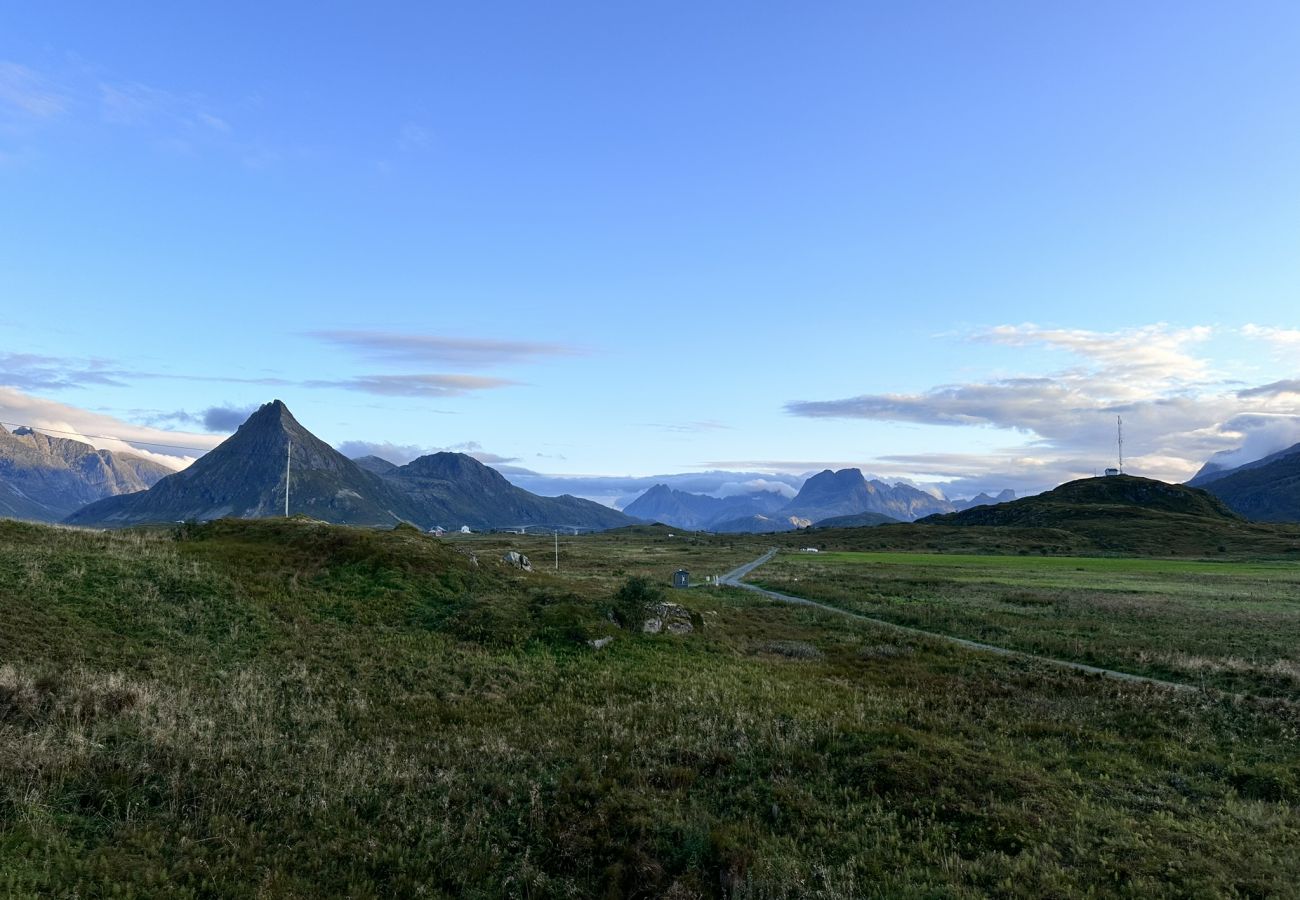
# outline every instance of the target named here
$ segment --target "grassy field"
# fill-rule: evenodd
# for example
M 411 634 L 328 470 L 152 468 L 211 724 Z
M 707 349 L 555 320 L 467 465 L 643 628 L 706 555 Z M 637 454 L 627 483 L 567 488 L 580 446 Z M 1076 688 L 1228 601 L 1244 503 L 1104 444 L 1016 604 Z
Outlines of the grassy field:
M 756 556 L 763 544 L 643 530 L 561 540 L 561 573 L 522 573 L 497 561 L 505 548 L 548 562 L 546 539 L 493 536 L 436 540 L 407 529 L 374 532 L 271 519 L 152 532 L 93 533 L 0 522 L 0 897 L 841 897 L 1296 896 L 1300 877 L 1300 716 L 1290 700 L 1169 692 L 971 652 L 813 610 L 772 605 L 737 590 L 699 589 L 670 595 L 695 611 L 703 629 L 686 636 L 642 635 L 610 621 L 620 586 L 639 574 L 661 583 L 679 565 L 709 575 Z M 1007 578 L 1057 578 L 1069 570 L 1014 561 Z M 870 566 L 826 563 L 834 572 L 869 572 Z M 615 639 L 599 651 L 587 642 L 600 635 Z
M 1300 564 L 1277 562 L 1212 562 L 1181 560 L 831 552 L 815 554 L 785 553 L 750 577 L 757 584 L 824 602 L 887 621 L 1039 654 L 1199 685 L 1300 700 Z

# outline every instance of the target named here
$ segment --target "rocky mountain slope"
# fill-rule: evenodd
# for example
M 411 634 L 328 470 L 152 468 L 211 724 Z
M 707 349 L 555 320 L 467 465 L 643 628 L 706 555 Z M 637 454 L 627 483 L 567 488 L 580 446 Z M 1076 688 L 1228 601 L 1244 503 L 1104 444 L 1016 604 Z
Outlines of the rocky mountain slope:
M 119 526 L 149 522 L 200 521 L 225 517 L 254 518 L 283 515 L 285 506 L 286 456 L 290 457 L 290 511 L 338 524 L 389 525 L 411 518 L 407 498 L 387 486 L 381 478 L 365 471 L 304 428 L 278 399 L 255 411 L 232 436 L 184 470 L 165 477 L 145 493 L 111 498 L 87 506 L 67 518 L 69 525 Z
M 418 522 L 426 527 L 437 525 L 452 528 L 468 525 L 474 530 L 526 526 L 602 530 L 632 524 L 636 521 L 633 517 L 595 502 L 570 496 L 542 497 L 511 484 L 498 472 L 466 454 L 442 452 L 421 457 L 405 465 L 387 470 L 382 475 L 383 482 L 409 499 Z
M 775 492 L 763 491 L 723 498 L 691 493 L 674 489 L 665 484 L 659 484 L 649 489 L 624 509 L 625 514 L 650 522 L 660 522 L 684 529 L 697 530 L 713 530 L 722 523 L 753 516 L 768 516 L 786 505 L 788 499 Z
M 1285 450 L 1232 469 L 1215 469 L 1207 471 L 1209 463 L 1188 485 L 1202 488 L 1217 497 L 1238 514 L 1255 521 L 1288 522 L 1300 521 L 1300 443 Z
M 867 481 L 861 471 L 855 469 L 825 470 L 807 480 L 796 497 L 781 510 L 782 514 L 801 516 L 815 522 L 828 518 L 870 512 L 878 513 L 903 521 L 910 521 L 930 514 L 953 511 L 953 504 L 903 483 L 891 486 L 878 480 Z
M 99 450 L 84 442 L 51 436 L 23 428 L 10 432 L 0 425 L 0 516 L 55 522 L 87 504 L 104 498 L 145 490 L 172 471 L 161 464 L 130 454 Z
M 146 492 L 97 501 L 67 517 L 68 524 L 114 527 L 141 523 L 281 516 L 285 510 L 286 461 L 289 457 L 289 512 L 337 524 L 390 525 L 405 521 L 427 528 L 437 525 L 455 529 L 467 524 L 474 530 L 522 525 L 550 525 L 595 530 L 629 524 L 636 520 L 608 507 L 571 497 L 544 498 L 509 484 L 500 474 L 465 454 L 438 453 L 398 466 L 374 458 L 355 463 L 312 434 L 277 400 L 258 409 L 231 437 L 183 471 L 164 478 Z

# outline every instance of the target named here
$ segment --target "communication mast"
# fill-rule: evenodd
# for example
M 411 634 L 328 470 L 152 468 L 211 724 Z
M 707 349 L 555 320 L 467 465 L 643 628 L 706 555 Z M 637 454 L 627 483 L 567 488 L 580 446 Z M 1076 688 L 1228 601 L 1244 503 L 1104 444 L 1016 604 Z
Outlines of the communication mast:
M 1121 474 L 1123 473 L 1124 464 L 1123 443 L 1122 418 L 1117 415 L 1117 437 L 1118 459 L 1118 467 Z

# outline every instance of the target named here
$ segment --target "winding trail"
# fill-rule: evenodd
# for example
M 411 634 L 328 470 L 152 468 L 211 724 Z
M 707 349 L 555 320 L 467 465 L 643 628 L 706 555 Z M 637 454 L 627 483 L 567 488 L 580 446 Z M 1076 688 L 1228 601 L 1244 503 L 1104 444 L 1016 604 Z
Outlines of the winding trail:
M 1117 680 L 1151 685 L 1179 691 L 1200 691 L 1198 686 L 1158 679 L 1025 652 L 898 624 L 847 610 L 828 604 L 761 588 L 741 580 L 754 570 L 771 560 L 778 551 L 775 547 L 758 558 L 721 576 L 719 583 L 753 592 L 775 601 L 793 605 L 812 607 L 911 635 L 925 637 L 957 645 L 967 649 L 1039 662 Z

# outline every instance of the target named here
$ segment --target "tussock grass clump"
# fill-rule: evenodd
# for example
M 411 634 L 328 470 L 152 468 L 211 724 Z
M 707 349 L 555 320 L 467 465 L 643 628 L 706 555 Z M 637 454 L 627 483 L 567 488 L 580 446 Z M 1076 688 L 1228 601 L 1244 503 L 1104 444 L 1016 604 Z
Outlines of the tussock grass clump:
M 824 654 L 814 645 L 805 641 L 785 640 L 771 640 L 755 645 L 755 652 L 795 659 L 809 660 L 822 658 Z

